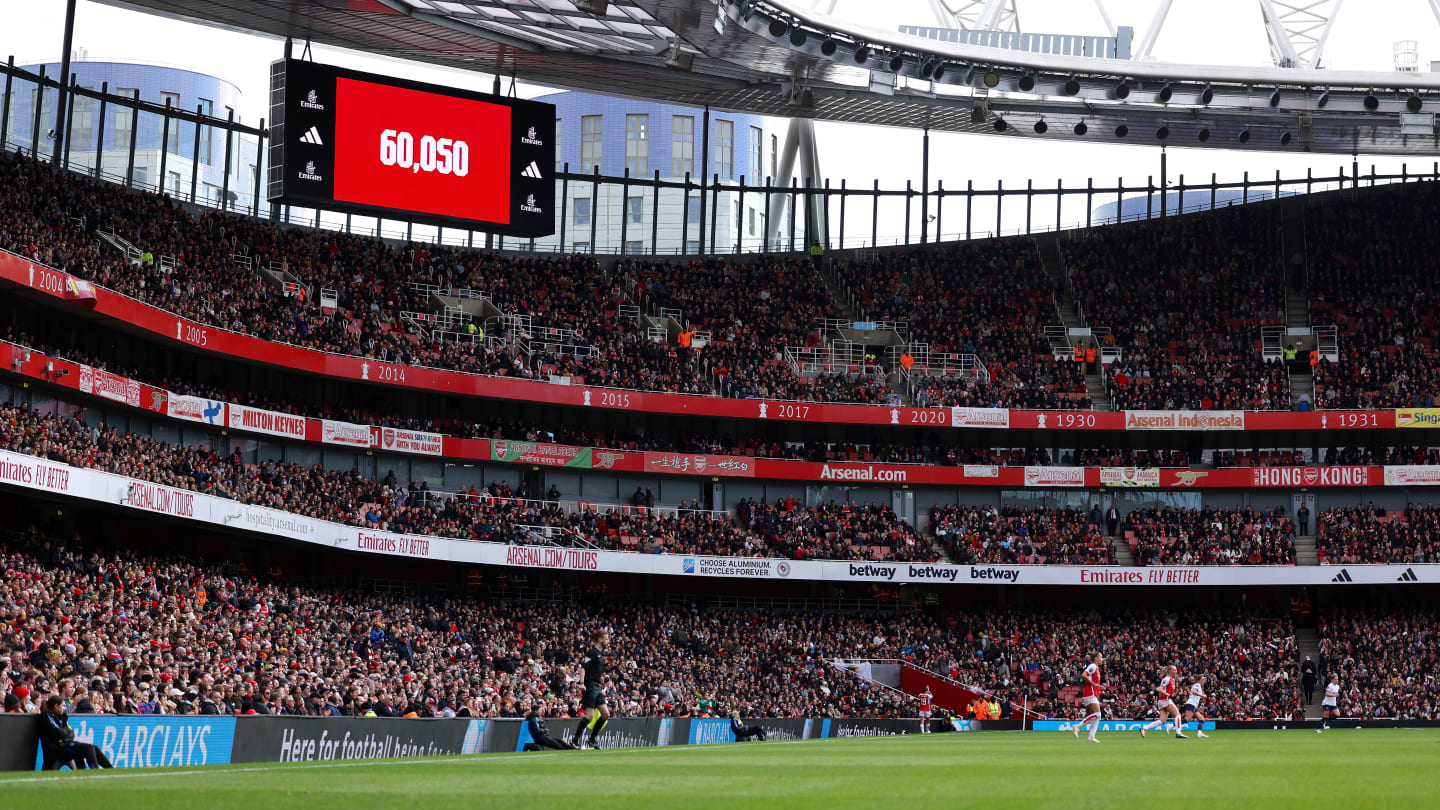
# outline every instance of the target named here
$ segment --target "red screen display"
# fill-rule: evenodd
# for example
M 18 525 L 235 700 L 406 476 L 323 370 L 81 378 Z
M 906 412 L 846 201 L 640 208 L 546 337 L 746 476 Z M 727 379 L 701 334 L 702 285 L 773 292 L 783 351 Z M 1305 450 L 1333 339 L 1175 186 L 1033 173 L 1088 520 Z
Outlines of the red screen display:
M 336 81 L 336 107 L 334 197 L 338 201 L 504 224 L 510 223 L 510 167 L 511 109 L 505 106 L 338 77 Z

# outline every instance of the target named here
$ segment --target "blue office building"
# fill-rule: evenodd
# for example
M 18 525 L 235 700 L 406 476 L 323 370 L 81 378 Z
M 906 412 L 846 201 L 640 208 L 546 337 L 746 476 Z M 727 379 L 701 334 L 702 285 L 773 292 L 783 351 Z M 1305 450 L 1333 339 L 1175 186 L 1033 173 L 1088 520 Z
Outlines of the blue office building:
M 662 180 L 680 182 L 687 176 L 698 185 L 701 175 L 719 179 L 719 192 L 705 199 L 706 252 L 731 252 L 741 243 L 748 250 L 757 250 L 764 238 L 766 215 L 762 194 L 740 193 L 742 184 L 752 192 L 777 175 L 782 139 L 772 120 L 749 114 L 711 111 L 708 162 L 705 154 L 704 109 L 573 92 L 560 92 L 536 99 L 556 106 L 555 170 L 590 175 L 598 169 L 602 176 L 653 179 L 658 171 Z M 664 189 L 658 196 L 649 188 L 601 185 L 598 189 L 582 180 L 557 185 L 556 235 L 536 240 L 537 246 L 558 247 L 563 229 L 565 250 L 636 254 L 696 252 L 700 246 L 701 204 L 699 188 L 690 191 L 688 207 L 681 189 Z M 658 212 L 658 221 L 652 228 L 652 211 Z
M 80 171 L 94 171 L 97 165 L 106 178 L 123 183 L 128 174 L 133 185 L 149 190 L 162 189 L 177 198 L 218 206 L 227 189 L 231 206 L 250 211 L 259 164 L 256 138 L 235 133 L 229 139 L 223 127 L 201 127 L 173 118 L 166 127 L 165 116 L 114 105 L 76 94 L 71 114 L 72 124 L 68 147 L 68 165 Z M 234 84 L 217 77 L 182 68 L 111 61 L 89 61 L 73 59 L 70 68 L 81 87 L 142 100 L 223 119 L 234 113 L 239 122 L 240 91 Z M 38 147 L 43 157 L 52 152 L 58 90 L 52 87 L 37 96 L 35 83 L 16 79 L 12 85 L 5 118 L 5 147 L 30 152 Z M 59 76 L 59 62 L 24 66 L 27 71 L 53 78 Z M 229 143 L 229 179 L 226 183 L 227 139 Z

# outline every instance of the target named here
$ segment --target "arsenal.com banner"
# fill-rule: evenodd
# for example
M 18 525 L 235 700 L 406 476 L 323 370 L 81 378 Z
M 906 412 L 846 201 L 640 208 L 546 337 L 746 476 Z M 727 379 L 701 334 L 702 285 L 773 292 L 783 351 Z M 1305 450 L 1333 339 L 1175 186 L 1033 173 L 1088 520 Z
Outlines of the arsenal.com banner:
M 1028 487 L 1085 487 L 1085 468 L 1075 467 L 1046 467 L 1026 466 L 1024 470 L 1024 484 Z
M 366 425 L 330 420 L 322 420 L 321 442 L 329 444 L 336 444 L 354 447 L 369 448 L 372 442 L 371 428 Z

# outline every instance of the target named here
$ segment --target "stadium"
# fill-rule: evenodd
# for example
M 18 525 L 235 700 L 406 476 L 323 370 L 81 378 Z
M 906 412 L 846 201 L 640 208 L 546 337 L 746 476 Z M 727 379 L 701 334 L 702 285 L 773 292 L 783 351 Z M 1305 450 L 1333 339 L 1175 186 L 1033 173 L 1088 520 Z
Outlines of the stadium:
M 1440 247 L 1440 65 L 1419 60 L 1440 29 L 1435 2 L 1342 8 L 1343 1 L 936 0 L 617 0 L 31 0 L 1 10 L 0 260 L 0 786 L 18 808 L 81 801 L 112 807 L 548 804 L 608 807 L 1119 806 L 1421 806 L 1436 793 L 1440 710 L 1440 325 L 1431 298 Z

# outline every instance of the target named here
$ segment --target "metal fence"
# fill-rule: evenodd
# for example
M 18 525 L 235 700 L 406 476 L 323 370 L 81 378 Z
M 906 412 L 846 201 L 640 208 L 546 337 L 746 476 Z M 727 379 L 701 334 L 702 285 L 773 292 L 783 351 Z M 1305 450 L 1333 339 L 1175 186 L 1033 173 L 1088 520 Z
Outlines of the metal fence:
M 470 230 L 272 204 L 261 199 L 267 127 L 238 124 L 232 111 L 225 119 L 187 110 L 80 86 L 72 73 L 66 88 L 67 130 L 74 130 L 73 106 L 77 98 L 98 106 L 83 158 L 66 131 L 60 155 L 53 155 L 55 139 L 49 135 L 45 99 L 59 97 L 59 78 L 17 67 L 12 56 L 3 66 L 4 93 L 0 100 L 0 141 L 8 151 L 20 148 L 63 167 L 141 191 L 167 193 L 184 202 L 289 223 L 393 239 L 420 241 L 520 251 L 634 254 L 635 237 L 649 244 L 640 254 L 795 252 L 821 240 L 827 250 L 860 249 L 1038 233 L 1183 214 L 1232 205 L 1237 191 L 1240 204 L 1291 194 L 1440 179 L 1440 161 L 1417 173 L 1404 164 L 1398 174 L 1362 173 L 1358 160 L 1328 176 L 1269 177 L 1220 182 L 1215 174 L 1200 184 L 1149 175 L 1144 185 L 1098 184 L 1092 177 L 1082 186 L 1037 187 L 1030 179 L 1021 188 L 998 181 L 994 188 L 946 187 L 942 179 L 932 188 L 881 188 L 879 179 L 866 189 L 814 178 L 723 179 L 718 175 L 664 180 L 658 171 L 650 177 L 606 175 L 557 171 L 558 225 L 554 238 L 520 239 Z M 584 191 L 592 202 L 601 199 L 602 190 L 623 200 L 646 196 L 651 204 L 635 218 L 627 209 L 602 244 L 597 215 L 577 230 L 571 208 L 576 192 Z M 201 131 L 223 132 L 225 180 L 217 200 L 200 191 Z M 132 109 L 122 172 L 107 169 L 104 152 L 106 111 L 115 108 Z M 137 177 L 135 161 L 142 115 L 158 117 L 160 171 Z M 744 212 L 747 196 L 760 195 L 760 234 L 752 233 L 745 216 L 735 217 L 732 234 L 718 229 L 721 194 L 725 194 Z M 237 138 L 254 137 L 258 149 L 255 176 L 231 186 Z M 662 204 L 682 212 L 676 249 L 659 250 Z M 881 234 L 879 228 L 881 205 L 904 205 L 903 234 Z M 190 162 L 189 181 L 166 187 L 168 155 Z M 13 106 L 22 96 L 30 100 L 28 133 L 12 132 Z M 1023 200 L 1025 227 L 1005 227 L 1004 212 Z M 1065 202 L 1084 199 L 1084 221 L 1064 218 Z M 770 238 L 769 211 L 783 210 L 782 237 Z M 1094 207 L 1114 200 L 1117 217 L 1096 222 Z M 194 137 L 182 145 L 172 135 L 183 123 L 193 127 Z M 804 221 L 809 210 L 820 211 L 825 224 Z M 692 207 L 703 198 L 702 216 L 692 216 Z M 1140 195 L 1144 198 L 1144 213 L 1137 209 Z M 667 222 L 667 240 L 675 236 Z M 1127 199 L 1136 210 L 1127 214 Z

